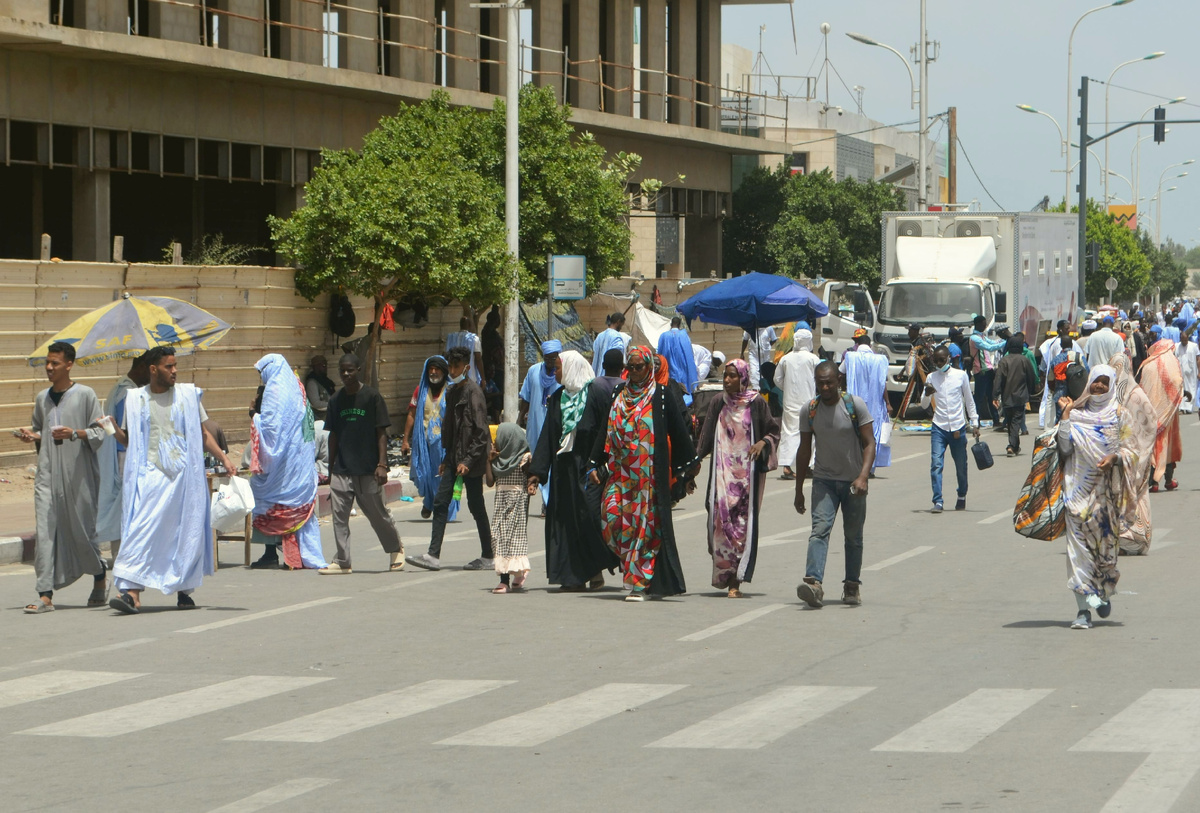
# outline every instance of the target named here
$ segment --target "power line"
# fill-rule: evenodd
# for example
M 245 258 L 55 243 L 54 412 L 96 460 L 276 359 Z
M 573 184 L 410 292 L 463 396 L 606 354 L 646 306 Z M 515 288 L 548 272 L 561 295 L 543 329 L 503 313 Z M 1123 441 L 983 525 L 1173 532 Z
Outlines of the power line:
M 873 132 L 880 130 L 918 124 L 915 120 L 894 124 L 882 125 L 848 133 L 834 133 L 833 135 L 807 141 L 794 143 L 793 146 L 800 146 L 818 143 L 836 138 L 843 135 L 850 136 Z
M 962 152 L 975 178 L 994 205 L 996 206 L 998 211 L 1008 211 L 995 199 L 981 179 L 974 166 L 960 138 L 956 136 L 956 140 L 959 148 Z

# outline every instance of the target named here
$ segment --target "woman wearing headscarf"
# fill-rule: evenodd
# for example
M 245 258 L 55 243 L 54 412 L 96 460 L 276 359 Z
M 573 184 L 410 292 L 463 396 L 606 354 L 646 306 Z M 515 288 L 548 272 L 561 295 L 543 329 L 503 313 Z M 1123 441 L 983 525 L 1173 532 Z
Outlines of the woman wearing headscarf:
M 1136 460 L 1136 465 L 1122 469 L 1121 474 L 1125 488 L 1134 498 L 1125 504 L 1120 523 L 1120 553 L 1134 555 L 1148 554 L 1152 533 L 1151 510 L 1149 498 L 1149 479 L 1157 430 L 1157 420 L 1153 405 L 1142 388 L 1138 385 L 1131 372 L 1132 361 L 1126 353 L 1117 353 L 1108 363 L 1117 373 L 1113 383 L 1118 403 L 1125 411 L 1125 422 L 1129 431 L 1128 444 Z
M 445 455 L 441 439 L 446 403 L 448 364 L 443 356 L 435 355 L 426 360 L 420 382 L 410 402 L 402 443 L 402 452 L 411 450 L 410 477 L 423 501 L 421 513 L 422 518 L 431 518 L 434 500 L 440 483 L 438 472 Z M 448 520 L 454 520 L 459 506 L 459 500 L 450 503 Z
M 1157 422 L 1157 434 L 1155 443 L 1151 493 L 1159 492 L 1159 482 L 1165 479 L 1167 491 L 1178 488 L 1178 483 L 1174 479 L 1176 464 L 1182 457 L 1182 444 L 1179 425 L 1179 408 L 1186 394 L 1181 367 L 1175 353 L 1174 341 L 1161 337 L 1162 329 L 1155 325 L 1150 334 L 1155 338 L 1139 371 L 1138 379 L 1154 408 Z
M 1092 626 L 1092 609 L 1102 618 L 1109 617 L 1119 575 L 1116 567 L 1122 506 L 1134 498 L 1126 491 L 1120 469 L 1136 467 L 1136 456 L 1129 445 L 1125 412 L 1118 402 L 1114 385 L 1118 372 L 1107 364 L 1091 367 L 1086 394 L 1075 401 L 1064 397 L 1059 404 L 1063 410 L 1057 434 L 1058 448 L 1064 462 L 1063 498 L 1065 505 L 1069 585 L 1075 596 L 1079 613 L 1070 628 L 1087 629 Z
M 626 601 L 643 602 L 647 594 L 658 597 L 683 593 L 686 589 L 674 537 L 671 515 L 670 479 L 672 472 L 691 477 L 699 469 L 681 401 L 669 388 L 659 385 L 654 379 L 654 352 L 646 346 L 631 347 L 627 359 L 628 381 L 617 389 L 605 432 L 598 432 L 591 454 L 591 482 L 600 484 L 599 469 L 608 474 L 602 504 L 602 526 L 605 543 L 620 558 L 625 584 L 632 590 Z
M 498 594 L 522 591 L 530 567 L 527 530 L 529 498 L 535 487 L 527 482 L 526 466 L 529 462 L 530 454 L 525 431 L 518 424 L 502 423 L 497 430 L 495 443 L 489 455 L 489 466 L 485 474 L 486 485 L 495 487 L 494 506 L 491 519 L 494 570 L 500 575 L 500 584 L 491 591 Z
M 253 514 L 254 538 L 267 544 L 265 555 L 256 563 L 261 568 L 279 558 L 278 546 L 285 565 L 291 569 L 319 569 L 327 567 L 322 551 L 316 501 L 317 480 L 314 420 L 303 386 L 282 355 L 268 353 L 256 365 L 263 383 L 260 409 L 252 418 L 250 445 L 250 483 L 255 499 Z
M 712 586 L 726 590 L 729 598 L 741 598 L 740 584 L 752 581 L 757 552 L 758 520 L 768 471 L 774 468 L 779 441 L 779 423 L 758 391 L 751 387 L 748 364 L 739 358 L 726 365 L 723 377 L 724 393 L 721 409 L 710 411 L 701 432 L 697 457 L 702 459 L 712 453 L 706 503 L 709 512 L 708 545 L 713 561 Z M 689 483 L 689 493 L 694 489 L 694 483 Z
M 800 443 L 800 429 L 799 416 L 801 407 L 815 398 L 815 369 L 820 360 L 813 351 L 813 336 L 811 330 L 800 328 L 794 331 L 791 351 L 785 354 L 778 363 L 775 373 L 775 381 L 782 394 L 782 429 L 778 456 L 784 467 L 783 479 L 795 479 L 792 469 Z
M 568 592 L 603 588 L 603 570 L 614 570 L 620 563 L 603 539 L 599 514 L 590 507 L 588 499 L 588 458 L 598 435 L 603 432 L 605 412 L 600 413 L 598 421 L 596 410 L 589 408 L 589 399 L 604 397 L 591 388 L 595 373 L 586 359 L 576 351 L 565 351 L 559 356 L 558 381 L 561 385 L 549 399 L 546 419 L 533 456 L 528 482 L 532 486 L 547 482 L 551 485 L 545 525 L 545 544 L 548 581 Z

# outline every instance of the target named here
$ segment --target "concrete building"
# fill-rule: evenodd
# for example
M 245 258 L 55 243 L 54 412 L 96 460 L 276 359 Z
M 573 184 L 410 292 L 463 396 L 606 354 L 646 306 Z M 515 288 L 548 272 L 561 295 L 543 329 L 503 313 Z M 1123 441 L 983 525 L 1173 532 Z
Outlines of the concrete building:
M 123 236 L 125 260 L 161 261 L 164 247 L 222 233 L 227 241 L 267 247 L 266 215 L 293 212 L 323 148 L 355 148 L 380 117 L 444 87 L 455 104 L 487 109 L 504 90 L 504 16 L 499 10 L 472 8 L 468 0 L 48 0 L 0 0 L 0 242 L 0 257 L 37 258 L 43 253 L 42 234 L 51 235 L 51 255 L 77 261 L 110 260 L 115 235 Z M 592 132 L 605 148 L 641 154 L 640 177 L 687 178 L 633 218 L 634 270 L 649 276 L 707 275 L 720 267 L 720 217 L 728 210 L 734 157 L 786 151 L 786 145 L 721 130 L 721 0 L 532 0 L 524 15 L 533 37 L 523 51 L 523 80 L 549 86 L 574 107 L 574 125 Z M 273 260 L 265 249 L 257 260 Z
M 916 166 L 920 143 L 914 128 L 906 132 L 864 115 L 857 104 L 853 108 L 828 104 L 818 99 L 818 84 L 814 77 L 789 77 L 779 80 L 754 74 L 754 52 L 734 44 L 722 45 L 722 80 L 726 89 L 724 130 L 734 133 L 746 133 L 789 144 L 791 149 L 785 154 L 749 156 L 735 160 L 735 188 L 749 168 L 759 165 L 774 167 L 783 161 L 796 173 L 812 173 L 828 169 L 837 181 L 849 177 L 862 181 L 878 179 L 891 181 L 905 191 L 911 209 L 917 206 Z M 932 138 L 927 140 L 927 179 L 930 204 L 946 202 L 946 147 Z M 932 135 L 939 132 L 935 124 Z

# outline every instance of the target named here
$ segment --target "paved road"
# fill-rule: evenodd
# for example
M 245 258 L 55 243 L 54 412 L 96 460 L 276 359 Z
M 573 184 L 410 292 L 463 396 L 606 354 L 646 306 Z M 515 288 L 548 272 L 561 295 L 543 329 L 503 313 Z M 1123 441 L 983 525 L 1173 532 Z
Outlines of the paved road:
M 202 609 L 184 613 L 151 594 L 140 617 L 82 608 L 87 584 L 60 592 L 58 613 L 25 618 L 18 609 L 33 596 L 28 567 L 0 568 L 0 807 L 7 811 L 167 809 L 181 813 L 362 810 L 825 810 L 1191 811 L 1200 803 L 1200 658 L 1191 603 L 1197 555 L 1191 532 L 1200 484 L 1200 428 L 1187 419 L 1180 492 L 1154 496 L 1156 536 L 1152 556 L 1125 560 L 1113 617 L 1090 631 L 1068 630 L 1076 605 L 1066 588 L 1063 544 L 1022 540 L 1007 521 L 1030 458 L 1004 459 L 987 473 L 972 472 L 967 512 L 928 515 L 927 438 L 898 437 L 893 467 L 871 483 L 862 607 L 805 608 L 795 599 L 809 525 L 791 509 L 788 484 L 772 480 L 765 500 L 758 574 L 745 600 L 731 601 L 710 588 L 700 500 L 689 498 L 675 512 L 690 595 L 667 601 L 628 605 L 617 588 L 594 594 L 558 594 L 537 587 L 524 595 L 492 596 L 493 576 L 460 571 L 387 573 L 385 557 L 361 520 L 355 528 L 355 575 L 335 578 L 226 566 L 196 594 Z M 451 526 L 443 562 L 460 565 L 478 553 L 473 534 L 460 522 Z M 409 550 L 424 550 L 429 527 L 408 503 L 397 514 Z M 826 582 L 834 593 L 843 564 L 838 533 Z

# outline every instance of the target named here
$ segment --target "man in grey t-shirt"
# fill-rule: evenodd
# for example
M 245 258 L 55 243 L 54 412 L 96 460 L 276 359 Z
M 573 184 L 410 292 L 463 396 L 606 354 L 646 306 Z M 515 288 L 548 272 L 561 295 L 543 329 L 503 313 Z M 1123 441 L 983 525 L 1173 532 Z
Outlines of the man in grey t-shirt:
M 816 447 L 812 492 L 813 511 L 805 577 L 797 589 L 797 596 L 812 608 L 823 607 L 823 579 L 830 533 L 840 508 L 843 519 L 846 570 L 842 600 L 847 605 L 861 605 L 860 579 L 868 477 L 875 458 L 875 443 L 870 412 L 863 400 L 840 392 L 837 366 L 830 360 L 817 365 L 815 372 L 817 399 L 800 407 L 801 444 L 795 461 L 796 479 L 795 509 L 802 515 L 806 509 L 802 486 L 808 475 L 814 440 Z

